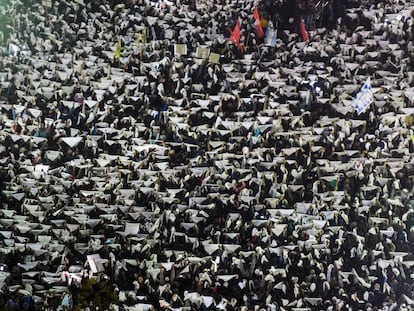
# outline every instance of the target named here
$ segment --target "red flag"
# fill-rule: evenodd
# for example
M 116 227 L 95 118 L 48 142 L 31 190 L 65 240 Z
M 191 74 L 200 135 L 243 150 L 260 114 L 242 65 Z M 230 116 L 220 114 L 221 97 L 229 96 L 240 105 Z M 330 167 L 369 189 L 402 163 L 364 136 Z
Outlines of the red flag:
M 256 32 L 258 37 L 260 38 L 264 36 L 264 32 L 261 25 L 261 21 L 259 15 L 258 9 L 256 6 L 253 13 L 253 15 L 256 21 Z
M 231 41 L 242 51 L 243 51 L 243 48 L 240 43 L 240 38 L 241 26 L 239 21 L 237 18 L 236 24 L 232 32 L 231 31 L 230 40 Z
M 301 36 L 303 41 L 307 41 L 309 40 L 309 36 L 307 31 L 306 28 L 305 23 L 302 21 L 300 24 L 300 30 Z

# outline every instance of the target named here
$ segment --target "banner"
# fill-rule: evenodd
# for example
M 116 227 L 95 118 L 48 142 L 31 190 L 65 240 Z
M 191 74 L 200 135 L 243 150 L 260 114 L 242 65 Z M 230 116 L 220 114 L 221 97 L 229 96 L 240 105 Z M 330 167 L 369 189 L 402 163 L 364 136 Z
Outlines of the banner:
M 210 49 L 209 48 L 201 47 L 197 47 L 196 54 L 197 58 L 209 59 L 208 58 L 210 53 Z
M 354 101 L 355 110 L 357 113 L 359 115 L 365 112 L 371 104 L 373 101 L 373 95 L 370 78 L 368 78 L 359 92 L 358 92 Z
M 221 55 L 217 53 L 211 53 L 209 57 L 209 62 L 218 64 L 220 63 L 220 59 Z
M 187 55 L 187 45 L 185 44 L 175 44 L 174 47 L 174 53 L 176 56 Z
M 52 8 L 52 1 L 50 0 L 42 0 L 42 5 L 47 8 Z

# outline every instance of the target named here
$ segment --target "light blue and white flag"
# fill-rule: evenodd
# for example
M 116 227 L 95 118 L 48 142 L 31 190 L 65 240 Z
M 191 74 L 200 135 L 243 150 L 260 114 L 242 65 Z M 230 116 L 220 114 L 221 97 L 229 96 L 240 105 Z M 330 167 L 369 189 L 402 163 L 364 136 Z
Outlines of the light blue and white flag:
M 366 81 L 361 89 L 357 94 L 355 100 L 354 98 L 354 103 L 355 109 L 358 115 L 366 111 L 373 101 L 373 94 L 371 85 L 370 76 Z
M 270 26 L 266 28 L 266 30 L 264 42 L 265 46 L 275 47 L 276 46 L 277 36 L 277 31 L 272 28 Z

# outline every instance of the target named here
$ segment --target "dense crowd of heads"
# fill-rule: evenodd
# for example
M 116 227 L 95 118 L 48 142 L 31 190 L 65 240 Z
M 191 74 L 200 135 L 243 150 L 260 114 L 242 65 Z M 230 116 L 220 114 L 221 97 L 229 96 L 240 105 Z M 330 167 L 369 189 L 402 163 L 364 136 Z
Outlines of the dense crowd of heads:
M 31 5 L 17 11 L 13 31 L 1 49 L 0 181 L 0 310 L 46 310 L 82 307 L 121 310 L 348 310 L 410 310 L 414 307 L 413 278 L 414 253 L 413 78 L 413 19 L 410 8 L 403 1 L 260 1 L 105 1 L 60 0 Z M 369 77 L 375 102 L 360 116 L 355 112 L 353 98 Z M 257 35 L 253 9 L 258 6 L 264 32 L 278 31 L 275 45 Z M 240 48 L 228 39 L 237 19 L 241 23 Z M 197 48 L 207 48 L 209 55 L 197 55 Z M 297 26 L 306 25 L 307 41 Z M 179 44 L 185 44 L 188 51 L 178 53 Z M 144 33 L 146 40 L 135 40 Z

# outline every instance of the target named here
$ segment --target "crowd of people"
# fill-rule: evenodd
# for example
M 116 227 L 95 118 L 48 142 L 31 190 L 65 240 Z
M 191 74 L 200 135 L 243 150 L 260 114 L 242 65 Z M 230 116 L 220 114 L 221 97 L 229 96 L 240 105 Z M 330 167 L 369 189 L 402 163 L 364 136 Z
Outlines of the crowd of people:
M 296 310 L 412 310 L 414 306 L 414 138 L 413 9 L 404 1 L 321 1 L 318 20 L 315 1 L 157 1 L 61 0 L 36 2 L 16 11 L 14 30 L 1 49 L 0 74 L 0 192 L 0 310 Z M 355 113 L 354 98 L 366 79 L 370 78 L 374 101 L 362 114 Z M 259 36 L 253 12 L 257 6 L 265 36 Z M 238 45 L 229 39 L 237 24 L 241 25 Z M 266 37 L 276 31 L 278 40 L 270 44 Z M 297 23 L 305 23 L 307 37 L 302 36 Z

